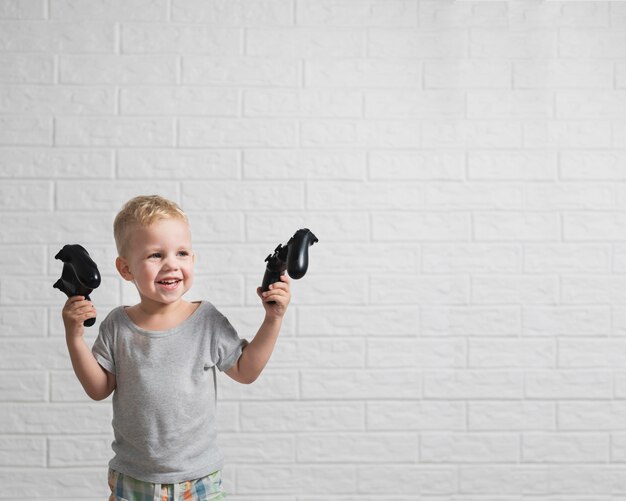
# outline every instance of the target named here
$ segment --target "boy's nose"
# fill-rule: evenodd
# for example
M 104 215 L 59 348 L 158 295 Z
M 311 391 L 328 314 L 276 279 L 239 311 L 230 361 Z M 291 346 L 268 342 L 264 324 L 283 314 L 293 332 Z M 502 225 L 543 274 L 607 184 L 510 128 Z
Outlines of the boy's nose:
M 175 257 L 176 256 L 169 256 L 165 259 L 163 267 L 166 269 L 177 269 L 178 267 L 178 263 Z

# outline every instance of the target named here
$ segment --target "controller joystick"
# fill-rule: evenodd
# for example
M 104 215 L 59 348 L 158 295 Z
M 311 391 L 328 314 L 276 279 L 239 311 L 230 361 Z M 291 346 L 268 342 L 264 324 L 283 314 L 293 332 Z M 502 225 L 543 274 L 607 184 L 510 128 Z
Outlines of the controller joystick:
M 55 258 L 64 262 L 61 278 L 52 286 L 63 292 L 69 297 L 78 296 L 84 296 L 87 300 L 91 301 L 89 294 L 101 284 L 101 278 L 97 266 L 88 253 L 81 245 L 75 244 L 70 245 L 66 245 L 56 254 Z M 88 327 L 94 325 L 96 318 L 90 318 L 84 321 L 84 326 Z
M 265 260 L 267 263 L 265 274 L 263 278 L 262 287 L 262 291 L 268 291 L 271 284 L 279 281 L 281 276 L 287 271 L 290 277 L 296 279 L 300 279 L 306 274 L 308 267 L 308 248 L 319 240 L 308 228 L 304 228 L 297 231 L 285 245 L 278 245 L 273 254 L 270 254 Z

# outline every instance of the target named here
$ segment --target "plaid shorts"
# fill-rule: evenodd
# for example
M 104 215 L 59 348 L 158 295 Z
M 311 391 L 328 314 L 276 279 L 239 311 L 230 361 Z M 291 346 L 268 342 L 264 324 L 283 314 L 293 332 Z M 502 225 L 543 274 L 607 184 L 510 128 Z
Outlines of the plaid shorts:
M 108 482 L 111 492 L 109 501 L 216 501 L 225 499 L 226 495 L 222 489 L 221 472 L 217 471 L 205 477 L 176 484 L 157 484 L 140 481 L 110 469 L 108 475 Z

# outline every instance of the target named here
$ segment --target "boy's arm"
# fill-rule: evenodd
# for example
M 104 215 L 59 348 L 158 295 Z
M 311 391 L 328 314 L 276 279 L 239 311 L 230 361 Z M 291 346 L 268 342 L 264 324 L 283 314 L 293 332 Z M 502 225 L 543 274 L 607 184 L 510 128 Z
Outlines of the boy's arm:
M 102 368 L 93 355 L 83 338 L 84 331 L 83 322 L 88 318 L 96 317 L 95 309 L 92 303 L 86 300 L 81 296 L 75 296 L 68 299 L 63 309 L 62 313 L 66 334 L 66 340 L 73 368 L 76 375 L 89 397 L 95 400 L 101 400 L 109 396 L 116 387 L 116 376 Z
M 242 353 L 235 365 L 226 371 L 227 375 L 240 383 L 249 384 L 255 381 L 264 369 L 272 353 L 282 325 L 282 321 L 291 297 L 289 283 L 289 279 L 283 275 L 280 282 L 273 283 L 268 292 L 262 293 L 259 287 L 256 292 L 262 300 L 266 313 L 264 320 L 253 340 L 244 348 Z

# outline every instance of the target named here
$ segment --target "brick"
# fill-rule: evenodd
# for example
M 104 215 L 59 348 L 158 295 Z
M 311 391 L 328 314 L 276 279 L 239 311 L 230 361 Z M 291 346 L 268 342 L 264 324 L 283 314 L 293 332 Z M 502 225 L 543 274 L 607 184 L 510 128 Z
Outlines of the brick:
M 111 408 L 109 404 L 83 404 L 70 406 L 63 404 L 23 403 L 18 404 L 10 403 L 2 403 L 0 407 L 3 418 L 3 433 L 12 434 L 54 434 L 73 435 L 81 433 L 87 434 L 102 433 L 110 428 L 111 418 Z
M 446 432 L 464 430 L 466 426 L 466 417 L 465 404 L 461 402 L 447 401 L 414 401 L 404 400 L 400 402 L 390 401 L 381 402 L 373 401 L 368 402 L 366 416 L 368 429 L 380 431 L 413 430 L 421 432 L 439 430 Z
M 607 336 L 611 329 L 611 313 L 608 306 L 600 305 L 579 305 L 574 307 L 557 305 L 551 306 L 534 306 L 530 305 L 524 308 L 523 317 L 523 326 L 524 334 L 530 336 L 595 336 Z
M 511 371 L 497 371 L 466 370 L 455 372 L 446 371 L 434 372 L 429 372 L 424 375 L 424 394 L 426 398 L 449 399 L 502 399 L 521 398 L 523 393 L 523 374 Z
M 0 145 L 5 146 L 48 146 L 52 145 L 53 137 L 53 124 L 51 119 L 46 117 L 0 116 Z
M 392 462 L 416 462 L 418 454 L 418 433 L 409 434 L 351 433 L 340 433 L 342 434 L 302 435 L 298 437 L 296 445 L 296 457 L 299 462 L 312 463 L 327 463 L 339 461 L 348 464 Z
M 556 180 L 558 173 L 558 154 L 552 152 L 518 151 L 513 150 L 507 151 L 485 151 L 469 151 L 468 156 L 468 177 L 472 180 L 517 180 L 521 181 L 548 180 Z
M 356 400 L 367 398 L 372 399 L 414 399 L 421 398 L 422 394 L 421 384 L 422 378 L 420 372 L 413 370 L 374 370 L 352 370 L 348 371 L 330 370 L 323 371 L 319 370 L 303 370 L 301 376 L 302 398 L 307 399 Z
M 114 174 L 113 155 L 111 151 L 93 149 L 89 151 L 66 150 L 59 148 L 52 149 L 48 148 L 9 148 L 0 150 L 0 178 L 10 179 L 15 178 L 45 178 L 49 176 L 54 179 L 73 178 L 112 178 Z M 90 169 L 84 169 L 87 164 Z
M 426 187 L 424 196 L 426 205 L 433 209 L 437 208 L 460 209 L 468 210 L 473 209 L 496 209 L 507 210 L 522 209 L 523 191 L 519 185 L 500 184 L 496 186 L 489 183 L 472 184 L 447 182 L 448 183 L 431 183 Z
M 0 436 L 0 466 L 5 467 L 31 467 L 40 468 L 45 466 L 46 462 L 46 441 L 44 437 L 20 437 Z
M 52 189 L 52 184 L 49 182 L 4 181 L 0 187 L 0 210 L 8 212 L 11 211 L 44 211 L 51 209 Z
M 49 84 L 53 82 L 54 74 L 54 60 L 52 55 L 44 54 L 0 54 L 0 82 L 7 84 Z M 35 5 L 22 3 L 21 5 Z
M 354 151 L 314 151 L 283 149 L 279 150 L 271 150 L 256 149 L 245 151 L 243 155 L 243 179 L 267 180 L 272 179 L 315 179 L 338 180 L 359 180 L 365 178 L 366 158 L 365 153 Z
M 66 146 L 131 146 L 148 147 L 153 146 L 174 145 L 174 130 L 172 120 L 165 118 L 130 118 L 126 117 L 106 118 L 76 118 L 62 117 L 55 122 L 55 144 Z
M 356 484 L 355 471 L 353 467 L 340 465 L 298 465 L 279 467 L 270 465 L 256 466 L 245 465 L 245 474 L 239 474 L 237 478 L 236 489 L 238 493 L 260 495 L 271 493 L 297 493 L 301 494 L 314 492 L 320 494 L 330 494 L 334 496 L 347 493 L 354 492 Z M 323 478 L 323 482 L 318 481 Z
M 557 409 L 555 403 L 547 401 L 519 400 L 521 401 L 492 401 L 470 402 L 468 406 L 468 426 L 470 430 L 485 431 L 515 431 L 519 430 L 542 431 L 557 430 Z
M 607 434 L 549 434 L 543 433 L 541 434 L 525 434 L 522 438 L 522 460 L 526 463 L 606 463 L 609 457 L 610 440 Z
M 473 59 L 467 59 L 459 58 L 458 60 L 450 61 L 444 59 L 427 61 L 424 62 L 424 89 L 473 89 L 477 88 L 500 89 L 507 89 L 511 87 L 511 63 L 505 61 Z
M 314 58 L 322 58 L 326 59 L 356 57 L 362 57 L 366 53 L 364 44 L 365 34 L 364 30 L 358 29 L 351 30 L 330 28 L 322 30 L 298 27 L 300 28 L 260 28 L 246 30 L 246 55 L 258 57 L 277 57 L 309 59 Z
M 339 401 L 327 402 L 322 401 L 314 402 L 299 401 L 283 402 L 270 400 L 261 403 L 253 402 L 241 402 L 240 418 L 242 430 L 250 432 L 335 432 L 339 431 L 352 432 L 365 429 L 365 414 L 363 402 L 343 402 Z
M 308 148 L 364 148 L 368 147 L 387 148 L 414 148 L 419 145 L 422 126 L 417 123 L 401 121 L 387 121 L 369 122 L 349 120 L 317 120 L 303 122 L 301 126 L 301 143 Z
M 377 304 L 399 304 L 404 305 L 417 303 L 422 305 L 427 304 L 452 305 L 465 303 L 469 295 L 469 287 L 466 279 L 462 276 L 448 276 L 408 275 L 394 276 L 391 281 L 389 275 L 376 275 L 371 278 L 371 284 L 370 299 Z
M 479 213 L 474 216 L 474 232 L 476 240 L 483 241 L 553 241 L 558 239 L 561 231 L 559 218 L 555 214 L 547 212 L 536 212 L 526 211 L 522 212 Z
M 545 60 L 519 60 L 513 62 L 513 87 L 523 89 L 608 89 L 613 87 L 614 71 L 612 62 L 593 59 L 549 59 Z
M 96 469 L 87 469 L 83 467 L 58 471 L 47 469 L 18 469 L 14 468 L 0 470 L 0 481 L 11 492 L 21 491 L 22 495 L 32 499 L 44 498 L 53 500 L 72 499 L 90 500 L 94 499 L 94 493 L 99 494 L 100 500 L 110 492 L 106 485 L 106 480 L 101 467 Z M 31 482 L 33 472 L 38 474 L 39 482 Z
M 580 367 L 601 369 L 620 368 L 626 352 L 626 345 L 623 340 L 606 339 L 602 340 L 597 340 L 575 339 L 577 340 L 563 339 L 559 345 L 559 367 L 566 368 L 580 368 Z
M 426 306 L 421 309 L 421 316 L 420 331 L 423 336 L 462 336 L 466 337 L 483 336 L 518 336 L 522 329 L 522 314 L 520 306 L 504 304 L 506 305 L 482 306 Z
M 328 338 L 320 339 L 303 339 L 283 340 L 277 344 L 272 355 L 272 368 L 319 368 L 323 367 L 334 368 L 358 368 L 364 365 L 366 358 L 366 350 L 361 340 Z
M 293 24 L 293 6 L 281 0 L 264 0 L 260 2 L 250 3 L 243 0 L 232 0 L 226 3 L 208 3 L 201 0 L 173 0 L 171 8 L 173 21 L 183 23 L 187 22 L 223 26 L 264 26 L 287 25 Z
M 342 0 L 338 1 L 330 0 L 306 0 L 299 2 L 296 19 L 297 24 L 301 26 L 411 26 L 417 26 L 417 6 L 413 1 L 399 0 L 394 0 L 386 2 L 375 0 L 360 1 L 356 0 Z
M 330 211 L 310 212 L 306 214 L 300 214 L 296 212 L 286 213 L 282 211 L 259 214 L 247 214 L 245 218 L 246 234 L 246 240 L 254 242 L 267 242 L 275 248 L 278 243 L 285 243 L 293 234 L 297 228 L 310 227 L 319 238 L 324 238 L 324 242 L 344 242 L 348 240 L 360 242 L 369 241 L 370 235 L 368 214 L 364 212 L 344 212 Z
M 548 398 L 565 400 L 572 399 L 610 399 L 613 393 L 612 382 L 612 376 L 608 372 L 600 371 L 553 370 L 551 371 L 530 371 L 525 374 L 525 396 L 531 398 Z
M 166 179 L 170 180 L 207 179 L 236 179 L 240 178 L 239 156 L 235 151 L 219 150 L 200 151 L 179 149 L 175 150 L 133 150 L 119 151 L 117 157 L 118 168 L 117 173 L 117 178 L 134 180 L 145 179 Z
M 368 31 L 367 52 L 370 57 L 379 58 L 399 58 L 422 59 L 430 60 L 444 58 L 450 59 L 457 58 L 462 59 L 468 55 L 468 46 L 466 34 L 462 31 L 447 31 L 443 32 L 435 31 L 430 32 L 404 28 L 394 29 L 386 29 L 374 28 Z
M 499 90 L 493 89 L 488 91 L 472 90 L 467 93 L 467 117 L 471 119 L 502 119 L 515 120 L 532 119 L 553 118 L 556 114 L 561 112 L 557 95 L 556 111 L 553 103 L 554 99 L 552 91 L 534 90 Z
M 206 85 L 251 86 L 275 87 L 298 86 L 300 77 L 300 64 L 296 61 L 280 58 L 276 59 L 254 58 L 222 58 L 202 57 L 189 55 L 182 58 L 182 83 L 192 85 L 200 84 Z
M 179 145 L 185 147 L 233 147 L 250 146 L 263 148 L 270 147 L 293 147 L 296 143 L 296 123 L 290 120 L 276 119 L 240 119 L 180 118 L 179 123 Z
M 594 272 L 599 273 L 608 272 L 610 268 L 611 253 L 609 248 L 604 245 L 557 244 L 543 244 L 530 244 L 525 246 L 524 269 L 531 272 L 550 273 L 556 272 L 564 273 Z
M 41 337 L 46 335 L 45 309 L 42 307 L 10 307 L 2 306 L 0 309 L 0 338 L 22 337 L 26 332 L 31 337 Z
M 239 97 L 236 91 L 228 89 L 211 89 L 192 87 L 161 87 L 157 88 L 141 87 L 135 87 L 120 90 L 120 112 L 124 115 L 184 115 L 223 116 L 237 116 L 239 112 Z
M 563 121 L 544 120 L 540 121 L 530 121 L 523 124 L 524 146 L 528 148 L 564 148 L 568 149 L 593 148 L 605 148 L 611 146 L 611 128 L 608 122 L 598 121 L 587 121 L 575 120 Z
M 562 303 L 567 304 L 606 304 L 621 303 L 622 300 L 626 299 L 626 295 L 623 289 L 625 284 L 623 279 L 619 276 L 610 275 L 593 277 L 594 276 L 587 277 L 583 275 L 577 276 L 567 276 L 562 279 L 561 291 Z
M 383 87 L 388 88 L 403 88 L 419 86 L 421 84 L 422 72 L 420 67 L 409 60 L 361 59 L 325 60 L 311 60 L 305 62 L 305 83 L 307 87 L 357 87 L 366 89 Z
M 201 54 L 217 56 L 234 56 L 242 53 L 241 40 L 241 31 L 237 29 L 211 27 L 198 24 L 186 24 L 126 23 L 121 25 L 121 44 L 122 52 L 126 54 L 177 54 L 181 53 L 190 54 Z
M 285 400 L 294 400 L 299 396 L 299 392 L 297 371 L 293 370 L 279 370 L 267 369 L 262 375 L 253 385 L 242 385 L 235 382 L 225 375 L 218 375 L 218 399 L 226 401 L 255 401 L 272 399 Z
M 425 368 L 441 368 L 445 369 L 465 367 L 467 357 L 466 342 L 457 340 L 451 340 L 395 339 L 386 339 L 371 339 L 367 344 L 367 367 L 376 368 L 411 368 L 416 367 Z
M 297 182 L 267 183 L 251 181 L 247 182 L 225 182 L 182 182 L 182 203 L 185 208 L 191 210 L 226 210 L 236 208 L 262 210 L 297 210 L 302 208 L 303 200 L 303 185 Z
M 325 182 L 311 181 L 307 183 L 307 209 L 318 210 L 328 207 L 332 207 L 337 210 L 377 210 L 392 209 L 401 206 L 408 210 L 413 210 L 424 207 L 423 186 L 415 183 L 381 182 L 374 183 L 364 182 L 335 182 L 331 189 Z
M 4 2 L 0 7 L 0 19 L 14 19 L 18 20 L 23 19 L 44 19 L 45 17 L 46 5 L 41 1 L 28 2 L 14 1 L 9 2 Z
M 430 30 L 448 30 L 452 28 L 509 27 L 512 10 L 512 5 L 505 2 L 483 2 L 479 1 L 452 3 L 433 0 L 421 1 L 419 6 L 420 22 L 420 27 Z
M 157 193 L 170 199 L 179 200 L 178 188 L 175 184 L 165 181 L 153 181 L 145 180 L 140 186 L 131 181 L 101 181 L 93 182 L 61 181 L 57 182 L 56 203 L 56 209 L 64 211 L 93 211 L 110 209 L 119 210 L 127 200 L 138 195 Z
M 420 461 L 424 463 L 507 463 L 519 461 L 520 440 L 517 434 L 477 433 L 439 434 L 428 433 L 421 436 L 420 447 Z
M 353 337 L 384 334 L 388 336 L 393 334 L 398 336 L 417 335 L 419 328 L 419 309 L 411 306 L 401 306 L 393 305 L 387 306 L 373 305 L 366 308 L 357 306 L 347 307 L 321 306 L 300 307 L 298 311 L 298 334 L 309 336 L 349 336 Z
M 374 241 L 394 241 L 398 242 L 415 241 L 458 241 L 468 240 L 470 232 L 470 222 L 466 213 L 443 212 L 436 212 L 394 213 L 384 212 L 375 213 L 372 217 L 372 233 Z
M 9 372 L 4 371 L 0 384 L 0 401 L 5 402 L 41 402 L 46 400 L 47 394 L 47 378 L 45 373 L 19 371 Z
M 368 157 L 369 173 L 369 178 L 373 180 L 398 180 L 402 179 L 415 180 L 459 180 L 465 177 L 465 158 L 461 153 L 451 152 L 431 152 L 427 151 L 421 152 L 391 151 L 375 151 L 370 153 Z
M 88 56 L 74 55 L 61 56 L 59 63 L 59 80 L 64 84 L 150 84 L 154 85 L 163 84 L 172 84 L 176 83 L 177 68 L 178 64 L 175 56 L 161 55 L 143 55 L 139 56 L 131 55 L 92 55 Z
M 381 495 L 397 494 L 442 495 L 449 495 L 457 491 L 457 470 L 452 467 L 439 467 L 415 465 L 388 465 L 364 466 L 359 467 L 357 471 L 358 479 L 358 487 L 360 492 L 375 493 Z M 381 482 L 380 478 L 385 478 L 387 482 Z
M 49 466 L 53 468 L 100 467 L 108 463 L 114 453 L 111 449 L 112 436 L 103 436 L 81 435 L 82 436 L 58 437 L 51 437 L 48 439 L 49 455 Z
M 522 340 L 508 339 L 493 339 L 485 340 L 473 339 L 469 341 L 468 354 L 468 363 L 471 368 L 486 369 L 491 368 L 498 369 L 511 368 L 524 369 L 541 368 L 550 369 L 556 366 L 557 358 L 557 344 L 551 340 L 536 340 L 526 339 Z M 559 345 L 559 356 L 563 347 Z
M 79 0 L 52 0 L 50 6 L 50 17 L 55 20 L 76 21 L 81 21 L 95 19 L 117 22 L 122 21 L 146 21 L 150 22 L 165 21 L 167 16 L 167 4 L 165 0 L 102 0 L 86 3 Z
M 522 146 L 522 129 L 519 123 L 501 120 L 488 120 L 454 121 L 447 120 L 423 122 L 421 129 L 422 133 L 421 139 L 423 147 L 437 149 L 441 148 L 446 149 L 466 148 L 473 149 L 498 148 L 517 148 Z
M 520 303 L 525 305 L 538 304 L 553 304 L 557 301 L 558 293 L 558 287 L 557 280 L 551 276 L 508 275 L 510 276 L 476 277 L 472 280 L 472 298 L 474 303 L 485 304 Z
M 324 117 L 341 118 L 358 117 L 362 115 L 362 98 L 358 93 L 344 91 L 292 90 L 249 90 L 244 92 L 244 103 L 243 110 L 244 116 L 257 117 Z
M 626 173 L 622 168 L 622 164 L 626 159 L 626 155 L 617 150 L 613 151 L 581 151 L 577 152 L 569 151 L 563 151 L 560 156 L 560 175 L 563 180 L 611 180 L 620 181 L 626 179 Z
M 227 462 L 259 464 L 284 463 L 288 461 L 294 461 L 295 455 L 295 439 L 292 435 L 262 433 L 264 434 L 243 433 L 239 432 L 237 433 L 223 433 L 219 435 L 220 443 L 220 450 L 224 455 Z
M 429 273 L 460 273 L 464 272 L 485 273 L 513 273 L 521 270 L 523 259 L 523 253 L 517 245 L 485 244 L 460 244 L 426 244 L 422 246 L 422 271 Z
M 518 31 L 503 29 L 478 29 L 470 31 L 469 53 L 472 58 L 507 58 L 511 59 L 524 58 L 552 58 L 556 56 L 561 48 L 556 32 L 548 29 L 538 29 Z
M 592 241 L 623 241 L 625 236 L 622 230 L 626 215 L 620 212 L 612 212 L 596 211 L 594 212 L 588 212 L 572 213 L 564 215 L 563 220 L 563 231 L 565 240 Z
M 383 92 L 379 91 L 366 92 L 364 97 L 365 111 L 365 117 L 370 118 L 418 119 L 431 118 L 464 118 L 466 113 L 465 96 L 458 91 L 440 90 L 426 90 L 421 92 L 409 91 Z
M 107 23 L 85 22 L 81 23 L 67 22 L 58 22 L 22 21 L 18 23 L 0 22 L 0 52 L 5 52 L 66 53 L 113 53 L 115 46 L 115 29 L 113 23 Z

